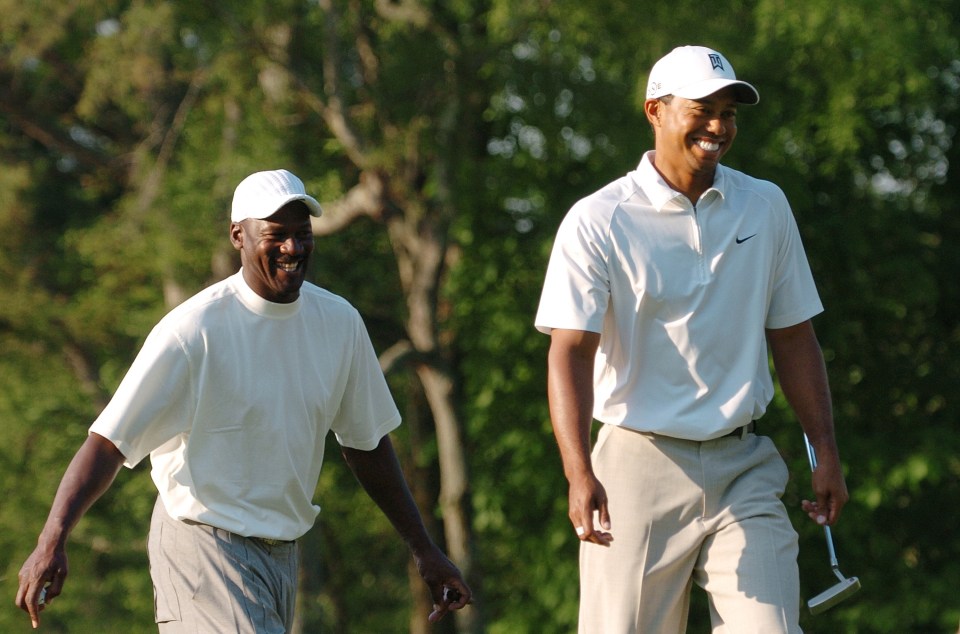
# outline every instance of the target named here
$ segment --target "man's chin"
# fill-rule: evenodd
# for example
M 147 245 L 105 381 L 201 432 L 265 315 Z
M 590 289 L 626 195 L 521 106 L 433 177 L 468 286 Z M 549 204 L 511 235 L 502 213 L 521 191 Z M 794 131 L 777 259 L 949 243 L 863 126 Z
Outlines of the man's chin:
M 295 300 L 299 295 L 300 290 L 304 281 L 304 276 L 301 274 L 285 274 L 282 272 L 274 277 L 272 286 L 277 297 L 275 301 L 282 303 Z

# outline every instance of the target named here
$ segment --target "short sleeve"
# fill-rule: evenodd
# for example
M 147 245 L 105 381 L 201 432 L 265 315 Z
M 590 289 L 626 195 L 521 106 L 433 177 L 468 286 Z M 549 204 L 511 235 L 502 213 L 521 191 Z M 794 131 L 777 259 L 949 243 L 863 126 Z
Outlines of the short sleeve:
M 152 451 L 185 430 L 193 403 L 189 362 L 178 338 L 160 323 L 151 332 L 111 400 L 88 430 L 111 440 L 125 457 L 125 466 L 132 468 Z
M 797 224 L 786 200 L 781 194 L 783 207 L 780 244 L 777 255 L 773 281 L 773 286 L 765 326 L 772 329 L 789 327 L 805 321 L 822 312 L 823 308 L 805 252 Z
M 341 406 L 331 426 L 339 443 L 344 446 L 362 450 L 372 450 L 378 445 L 381 438 L 400 425 L 401 419 L 363 322 L 357 314 L 354 331 L 354 347 Z
M 589 207 L 582 202 L 572 208 L 559 227 L 549 260 L 535 324 L 539 331 L 548 334 L 555 328 L 600 332 L 610 299 L 610 281 L 608 269 L 608 242 L 605 231 L 587 214 Z

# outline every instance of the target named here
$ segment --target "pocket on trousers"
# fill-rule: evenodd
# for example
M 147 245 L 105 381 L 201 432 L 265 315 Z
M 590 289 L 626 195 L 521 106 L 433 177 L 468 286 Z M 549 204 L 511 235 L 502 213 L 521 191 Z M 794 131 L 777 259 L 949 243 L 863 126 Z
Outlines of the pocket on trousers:
M 596 459 L 601 451 L 611 433 L 612 433 L 616 426 L 608 424 L 602 424 L 598 432 L 594 446 L 591 451 L 591 455 L 592 459 Z
M 766 436 L 759 436 L 758 439 L 767 453 L 765 462 L 773 466 L 773 480 L 771 483 L 774 487 L 778 498 L 782 497 L 785 491 L 790 476 L 788 468 L 779 451 L 771 439 Z
M 148 550 L 150 566 L 150 573 L 153 586 L 155 622 L 160 623 L 180 620 L 181 616 L 178 596 L 171 572 L 171 556 L 175 547 L 176 532 L 170 530 L 163 522 L 157 522 L 155 526 L 151 527 L 148 543 Z

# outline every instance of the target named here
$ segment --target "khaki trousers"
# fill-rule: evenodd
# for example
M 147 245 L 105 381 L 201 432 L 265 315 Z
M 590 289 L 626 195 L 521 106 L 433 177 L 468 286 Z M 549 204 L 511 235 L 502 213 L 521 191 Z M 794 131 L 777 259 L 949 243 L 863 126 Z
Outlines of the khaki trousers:
M 713 634 L 798 634 L 800 604 L 797 535 L 780 500 L 789 474 L 771 439 L 753 434 L 697 442 L 641 433 L 605 424 L 592 453 L 595 472 L 607 491 L 614 540 L 609 548 L 583 542 L 580 552 L 581 590 L 579 634 L 682 634 L 686 629 L 691 589 L 694 582 L 708 592 Z
M 284 634 L 292 628 L 298 578 L 298 543 L 290 542 L 271 546 L 255 539 L 240 536 L 212 526 L 175 520 L 169 516 L 158 498 L 152 517 L 148 545 L 151 576 L 154 584 L 155 616 L 160 634 Z

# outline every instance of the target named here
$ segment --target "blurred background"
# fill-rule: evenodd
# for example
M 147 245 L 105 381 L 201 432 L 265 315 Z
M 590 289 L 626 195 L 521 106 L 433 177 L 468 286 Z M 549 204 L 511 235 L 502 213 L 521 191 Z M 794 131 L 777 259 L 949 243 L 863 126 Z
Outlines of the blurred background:
M 566 516 L 566 486 L 549 424 L 545 395 L 545 338 L 531 326 L 557 223 L 575 200 L 634 168 L 653 141 L 641 110 L 647 71 L 655 60 L 679 44 L 717 47 L 761 93 L 760 105 L 739 109 L 739 136 L 725 163 L 780 185 L 791 200 L 826 309 L 815 321 L 832 380 L 838 436 L 852 498 L 834 534 L 843 573 L 860 577 L 864 590 L 826 614 L 802 617 L 805 631 L 831 633 L 955 633 L 960 621 L 960 433 L 960 153 L 957 142 L 960 53 L 959 0 L 743 0 L 654 3 L 597 0 L 0 0 L 0 427 L 6 435 L 0 449 L 1 631 L 27 631 L 28 617 L 13 606 L 19 567 L 34 545 L 62 472 L 155 322 L 172 306 L 239 267 L 226 235 L 233 186 L 252 171 L 285 167 L 300 175 L 324 205 L 310 279 L 354 302 L 363 315 L 406 421 L 394 440 L 431 531 L 466 573 L 477 595 L 473 608 L 428 628 L 429 601 L 401 543 L 345 469 L 333 442 L 316 495 L 323 512 L 304 544 L 297 632 L 542 634 L 576 631 L 577 542 Z M 42 617 L 45 632 L 154 632 L 145 538 L 155 492 L 145 464 L 124 473 L 72 534 L 68 589 Z M 761 425 L 777 442 L 793 474 L 785 499 L 801 535 L 800 565 L 804 600 L 833 585 L 822 531 L 799 513 L 811 481 L 800 428 L 779 396 Z M 705 600 L 697 593 L 689 631 L 709 631 Z

